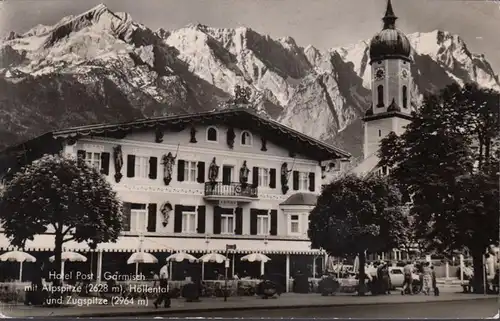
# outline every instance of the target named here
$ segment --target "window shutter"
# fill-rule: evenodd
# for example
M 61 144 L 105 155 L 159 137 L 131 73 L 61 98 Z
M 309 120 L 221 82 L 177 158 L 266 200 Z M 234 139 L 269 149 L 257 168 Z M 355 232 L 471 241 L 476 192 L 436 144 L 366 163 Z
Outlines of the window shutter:
M 134 177 L 135 175 L 135 155 L 128 155 L 127 158 L 127 177 Z
M 178 160 L 177 169 L 177 180 L 180 182 L 184 181 L 184 175 L 185 161 L 183 160 Z
M 299 190 L 299 172 L 297 171 L 293 171 L 293 190 Z
M 270 222 L 271 220 L 270 227 L 270 235 L 277 235 L 277 228 L 278 230 L 277 223 L 277 210 L 271 210 L 270 213 Z
M 148 218 L 147 231 L 150 232 L 154 232 L 156 231 L 157 213 L 157 204 L 153 203 L 150 203 L 148 207 Z
M 205 163 L 203 162 L 198 162 L 197 165 L 197 182 L 200 183 L 204 183 L 205 181 Z
M 314 172 L 310 172 L 309 175 L 309 191 L 314 192 L 315 190 L 315 174 Z
M 275 168 L 271 168 L 270 171 L 270 180 L 269 187 L 274 189 L 275 187 L 276 189 L 276 170 Z
M 204 206 L 198 206 L 197 211 L 197 232 L 203 234 L 205 233 L 206 221 L 206 207 Z
M 78 150 L 77 153 L 77 158 L 85 159 L 86 157 L 86 151 L 84 150 Z
M 250 209 L 250 234 L 253 235 L 257 235 L 257 222 L 258 214 L 259 210 L 255 209 Z
M 214 209 L 214 217 L 213 224 L 214 222 L 213 229 L 213 234 L 221 234 L 221 207 L 217 206 L 215 206 Z
M 157 178 L 158 162 L 158 158 L 156 157 L 150 157 L 149 160 L 149 178 L 151 179 L 155 179 Z
M 125 231 L 130 231 L 131 225 L 130 227 L 131 217 L 131 203 L 126 203 L 125 201 L 122 205 L 122 230 Z
M 181 233 L 182 231 L 182 224 L 183 206 L 181 205 L 175 205 L 174 214 L 174 233 Z
M 102 152 L 101 155 L 101 173 L 105 175 L 109 175 L 110 154 L 111 153 L 106 152 Z
M 258 167 L 253 167 L 252 172 L 252 185 L 255 187 L 259 186 L 258 185 L 259 169 Z
M 235 210 L 235 229 L 234 233 L 237 235 L 242 235 L 243 233 L 243 218 L 242 214 L 243 210 L 241 207 L 237 207 Z

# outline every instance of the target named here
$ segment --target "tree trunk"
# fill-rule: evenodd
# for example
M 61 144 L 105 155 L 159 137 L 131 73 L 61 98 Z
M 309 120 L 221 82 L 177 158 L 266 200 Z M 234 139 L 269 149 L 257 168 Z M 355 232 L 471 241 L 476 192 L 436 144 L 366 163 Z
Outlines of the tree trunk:
M 55 255 L 54 264 L 56 273 L 56 277 L 53 282 L 53 286 L 59 287 L 62 285 L 62 281 L 64 277 L 65 276 L 61 274 L 62 270 L 62 254 L 63 236 L 62 232 L 58 231 L 57 230 L 55 236 L 55 240 L 54 257 Z M 56 298 L 61 298 L 62 296 L 62 291 L 56 290 L 57 291 L 53 291 L 52 295 Z
M 483 256 L 484 250 L 473 249 L 471 252 L 473 260 L 473 286 L 474 293 L 479 294 L 483 294 L 485 290 L 484 287 L 484 276 L 483 271 L 484 267 Z
M 359 261 L 359 275 L 358 280 L 359 278 L 358 291 L 358 295 L 360 296 L 364 296 L 367 291 L 365 283 L 365 267 L 366 261 L 365 252 L 360 252 L 362 253 L 358 253 Z

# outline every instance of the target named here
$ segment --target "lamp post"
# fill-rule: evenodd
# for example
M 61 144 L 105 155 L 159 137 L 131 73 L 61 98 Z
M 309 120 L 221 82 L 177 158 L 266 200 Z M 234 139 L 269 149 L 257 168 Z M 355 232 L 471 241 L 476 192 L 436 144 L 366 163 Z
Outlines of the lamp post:
M 227 259 L 229 250 L 236 250 L 236 245 L 230 245 L 226 244 L 226 248 L 225 257 L 226 257 L 225 264 L 225 282 L 224 297 L 224 301 L 227 301 L 227 296 L 228 280 L 228 276 L 229 260 Z

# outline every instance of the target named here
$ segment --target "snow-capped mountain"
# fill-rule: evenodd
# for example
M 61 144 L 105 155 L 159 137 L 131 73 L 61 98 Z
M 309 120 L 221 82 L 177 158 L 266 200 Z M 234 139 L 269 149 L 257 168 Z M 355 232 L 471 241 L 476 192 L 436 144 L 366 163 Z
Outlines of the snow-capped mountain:
M 252 90 L 252 100 L 256 108 L 283 123 L 312 136 L 336 144 L 357 156 L 361 153 L 361 117 L 370 105 L 370 78 L 367 41 L 323 52 L 311 46 L 302 49 L 291 37 L 276 39 L 260 34 L 249 28 L 220 29 L 199 25 L 190 25 L 182 29 L 153 31 L 134 21 L 129 14 L 112 12 L 103 4 L 79 15 L 66 17 L 54 26 L 38 25 L 22 35 L 13 32 L 0 43 L 0 112 L 6 116 L 0 118 L 0 145 L 5 146 L 55 128 L 102 122 L 121 121 L 133 118 L 212 110 L 231 98 L 236 85 L 248 87 Z M 439 31 L 409 35 L 415 51 L 413 101 L 418 104 L 424 92 L 441 88 L 454 81 L 462 83 L 473 81 L 487 87 L 500 89 L 500 83 L 484 56 L 472 54 L 458 36 Z

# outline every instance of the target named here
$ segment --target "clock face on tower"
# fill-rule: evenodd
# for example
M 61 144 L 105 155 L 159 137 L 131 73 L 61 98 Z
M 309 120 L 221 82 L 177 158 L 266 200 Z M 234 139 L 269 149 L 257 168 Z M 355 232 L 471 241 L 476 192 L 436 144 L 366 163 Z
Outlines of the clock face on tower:
M 409 73 L 407 69 L 402 69 L 401 71 L 401 75 L 400 75 L 403 80 L 404 80 L 408 79 L 409 75 Z
M 374 76 L 375 80 L 380 80 L 384 79 L 385 75 L 385 72 L 383 68 L 378 68 L 377 70 L 376 68 L 375 74 Z

